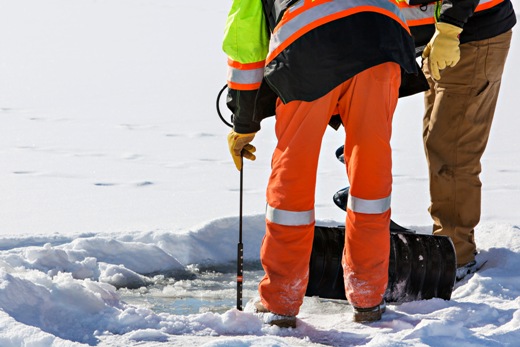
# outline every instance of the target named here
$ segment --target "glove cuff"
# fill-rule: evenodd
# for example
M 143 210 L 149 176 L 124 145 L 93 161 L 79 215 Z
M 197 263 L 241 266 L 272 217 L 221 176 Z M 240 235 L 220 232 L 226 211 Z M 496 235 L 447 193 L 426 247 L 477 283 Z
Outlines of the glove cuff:
M 458 37 L 463 30 L 464 29 L 448 23 L 442 22 L 438 22 L 435 24 L 437 31 L 439 31 L 441 34 L 453 37 Z

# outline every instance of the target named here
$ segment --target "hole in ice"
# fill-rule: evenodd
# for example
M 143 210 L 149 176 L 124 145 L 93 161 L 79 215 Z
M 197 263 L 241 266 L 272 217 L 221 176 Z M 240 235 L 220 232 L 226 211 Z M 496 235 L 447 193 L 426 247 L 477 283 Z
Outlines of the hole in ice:
M 236 264 L 233 270 L 231 265 L 214 269 L 208 268 L 201 269 L 193 267 L 189 269 L 196 275 L 192 278 L 179 280 L 158 275 L 153 278 L 153 284 L 139 289 L 119 289 L 122 300 L 132 305 L 146 307 L 158 313 L 166 313 L 180 315 L 185 315 L 209 312 L 222 313 L 237 306 Z M 258 295 L 257 286 L 264 274 L 259 264 L 245 264 L 242 300 L 244 308 L 248 300 Z

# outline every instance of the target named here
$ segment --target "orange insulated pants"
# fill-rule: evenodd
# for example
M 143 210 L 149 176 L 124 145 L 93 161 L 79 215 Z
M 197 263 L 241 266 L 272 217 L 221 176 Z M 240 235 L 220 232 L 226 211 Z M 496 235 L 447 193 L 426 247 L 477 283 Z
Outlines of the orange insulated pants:
M 284 104 L 278 99 L 275 130 L 278 142 L 272 158 L 272 170 L 267 189 L 266 234 L 262 243 L 260 258 L 266 274 L 258 286 L 262 302 L 271 312 L 283 315 L 297 315 L 307 288 L 315 222 L 314 208 L 317 168 L 322 139 L 332 114 L 340 114 L 346 131 L 345 151 L 346 169 L 350 185 L 349 205 L 347 209 L 345 247 L 343 261 L 346 295 L 351 304 L 358 307 L 370 307 L 380 304 L 388 282 L 390 202 L 392 180 L 390 139 L 392 117 L 397 103 L 400 80 L 400 66 L 395 63 L 385 63 L 366 70 L 343 83 L 324 96 L 312 102 L 294 101 Z

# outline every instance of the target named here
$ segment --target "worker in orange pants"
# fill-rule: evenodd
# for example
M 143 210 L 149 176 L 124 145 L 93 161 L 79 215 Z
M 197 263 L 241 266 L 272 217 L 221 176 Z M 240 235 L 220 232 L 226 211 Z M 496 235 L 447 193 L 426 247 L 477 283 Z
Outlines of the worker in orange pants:
M 266 323 L 283 327 L 293 327 L 307 288 L 315 222 L 314 207 L 317 167 L 322 139 L 328 124 L 335 127 L 338 114 L 346 130 L 345 153 L 347 174 L 351 187 L 346 222 L 346 243 L 343 260 L 346 296 L 354 308 L 354 321 L 369 322 L 381 319 L 384 308 L 383 296 L 387 285 L 390 235 L 391 153 L 390 142 L 392 117 L 399 95 L 419 92 L 401 86 L 401 80 L 407 81 L 410 76 L 419 74 L 412 37 L 404 16 L 396 2 L 384 0 L 349 0 L 247 1 L 233 0 L 226 24 L 223 45 L 228 58 L 228 83 L 227 105 L 233 114 L 233 128 L 227 137 L 229 149 L 237 170 L 242 170 L 242 158 L 254 160 L 256 148 L 251 144 L 263 118 L 276 115 L 275 129 L 278 142 L 272 158 L 272 170 L 267 189 L 266 232 L 260 253 L 265 276 L 259 285 L 260 298 L 254 302 L 255 311 Z
M 339 114 L 346 129 L 345 155 L 351 195 L 346 221 L 346 236 L 343 262 L 346 293 L 351 305 L 367 308 L 376 307 L 382 302 L 388 280 L 390 199 L 392 181 L 391 170 L 391 149 L 390 144 L 392 116 L 396 106 L 400 81 L 400 68 L 396 63 L 384 63 L 364 71 L 343 83 L 324 96 L 312 102 L 295 101 L 285 104 L 278 102 L 276 110 L 276 134 L 279 141 L 272 158 L 272 171 L 267 190 L 267 230 L 261 249 L 261 259 L 266 273 L 259 287 L 262 302 L 270 311 L 293 317 L 298 313 L 306 291 L 314 231 L 314 203 L 317 167 L 322 138 L 332 115 Z

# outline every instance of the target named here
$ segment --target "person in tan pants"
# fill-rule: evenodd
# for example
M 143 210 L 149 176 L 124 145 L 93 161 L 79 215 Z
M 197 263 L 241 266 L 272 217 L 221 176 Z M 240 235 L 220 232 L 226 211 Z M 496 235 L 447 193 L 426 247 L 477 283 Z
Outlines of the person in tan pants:
M 471 5 L 464 10 L 462 6 L 472 1 L 475 7 L 478 1 L 462 0 L 443 10 L 436 24 L 437 31 L 423 53 L 423 70 L 431 89 L 425 93 L 425 111 L 423 127 L 424 146 L 429 169 L 429 178 L 431 201 L 429 211 L 433 220 L 433 234 L 450 236 L 454 244 L 457 258 L 457 281 L 480 266 L 475 260 L 477 249 L 473 232 L 481 217 L 481 159 L 487 144 L 498 98 L 502 76 L 512 37 L 511 27 L 516 23 L 516 18 L 510 1 L 494 1 L 481 11 L 472 12 Z

